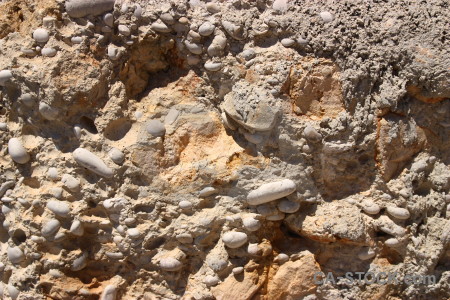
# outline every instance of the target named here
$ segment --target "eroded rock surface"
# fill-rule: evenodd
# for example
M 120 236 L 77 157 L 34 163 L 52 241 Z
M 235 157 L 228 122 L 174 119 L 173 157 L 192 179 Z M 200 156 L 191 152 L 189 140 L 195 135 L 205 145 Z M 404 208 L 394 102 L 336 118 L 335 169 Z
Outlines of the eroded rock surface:
M 32 1 L 0 0 L 0 299 L 231 299 L 263 300 L 282 299 L 450 299 L 450 49 L 448 45 L 449 8 L 447 1 L 318 1 L 264 0 L 210 1 L 44 0 Z M 359 285 L 341 278 L 348 272 L 396 273 L 400 281 L 407 275 L 430 276 L 436 281 L 431 284 L 409 284 L 390 282 L 384 285 Z M 319 272 L 334 274 L 335 280 L 321 285 L 313 276 Z

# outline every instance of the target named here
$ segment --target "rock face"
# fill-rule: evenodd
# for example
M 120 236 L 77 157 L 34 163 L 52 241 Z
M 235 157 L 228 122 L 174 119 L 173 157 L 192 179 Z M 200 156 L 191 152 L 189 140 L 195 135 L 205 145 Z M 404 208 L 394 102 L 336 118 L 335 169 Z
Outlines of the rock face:
M 0 10 L 0 299 L 108 299 L 246 299 L 251 300 L 296 299 L 450 299 L 450 114 L 450 49 L 448 45 L 448 0 L 413 1 L 330 1 L 246 0 L 218 1 L 38 0 L 34 1 L 2 0 Z M 397 273 L 399 281 L 411 274 L 436 278 L 433 284 L 359 284 L 343 279 L 347 272 Z M 334 275 L 325 285 L 314 281 L 314 275 L 320 271 Z

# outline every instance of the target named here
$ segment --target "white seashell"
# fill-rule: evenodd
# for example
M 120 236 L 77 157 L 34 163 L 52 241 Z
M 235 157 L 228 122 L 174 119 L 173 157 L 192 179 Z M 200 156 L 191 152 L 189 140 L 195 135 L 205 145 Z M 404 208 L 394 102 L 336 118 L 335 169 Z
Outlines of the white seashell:
M 250 192 L 247 197 L 247 202 L 251 205 L 256 205 L 265 203 L 282 198 L 292 193 L 296 190 L 296 184 L 292 180 L 288 179 L 284 179 L 284 180 L 268 183 L 261 186 L 257 189 Z

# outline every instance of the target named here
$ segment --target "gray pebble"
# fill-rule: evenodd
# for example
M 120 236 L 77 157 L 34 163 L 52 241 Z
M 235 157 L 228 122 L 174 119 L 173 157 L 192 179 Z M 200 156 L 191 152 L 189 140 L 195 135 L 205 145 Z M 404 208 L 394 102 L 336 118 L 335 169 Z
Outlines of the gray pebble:
M 244 50 L 241 54 L 241 56 L 247 61 L 248 61 L 254 58 L 255 56 L 256 58 L 256 54 L 254 50 L 252 49 L 248 49 Z
M 313 127 L 311 125 L 307 125 L 304 130 L 302 134 L 306 137 L 305 138 L 311 141 L 316 142 L 320 141 L 322 139 L 322 135 Z
M 129 28 L 125 25 L 119 25 L 118 28 L 119 33 L 125 36 L 130 36 L 131 34 L 131 32 Z
M 28 93 L 26 93 L 21 95 L 20 100 L 24 105 L 28 107 L 32 107 L 35 103 L 35 98 L 32 94 Z
M 70 211 L 70 207 L 67 203 L 60 201 L 54 200 L 50 200 L 47 204 L 47 208 L 51 211 L 56 215 L 61 217 L 65 217 L 69 216 Z
M 107 166 L 103 161 L 103 160 L 91 152 L 83 148 L 77 148 L 73 153 L 73 157 L 76 162 L 82 166 L 95 173 L 98 175 L 108 178 L 113 177 L 114 173 L 112 169 Z
M 15 162 L 19 164 L 23 164 L 27 163 L 30 159 L 30 155 L 28 154 L 26 150 L 23 146 L 21 141 L 17 138 L 11 138 L 8 143 L 8 152 L 11 157 Z
M 198 32 L 199 34 L 203 36 L 207 36 L 211 35 L 214 31 L 216 26 L 209 22 L 205 22 L 199 27 Z
M 76 192 L 79 190 L 80 186 L 80 181 L 71 175 L 67 174 L 64 174 L 62 177 L 62 182 L 66 188 L 67 187 L 70 191 L 74 192 Z
M 101 295 L 100 300 L 116 300 L 117 290 L 117 288 L 113 285 L 107 285 L 104 289 Z
M 191 209 L 193 205 L 192 204 L 191 202 L 186 200 L 183 200 L 179 202 L 179 206 L 181 209 L 185 209 L 186 210 Z
M 2 86 L 13 77 L 12 72 L 9 70 L 1 70 L 0 73 L 0 86 Z
M 87 266 L 87 261 L 88 255 L 85 253 L 82 254 L 82 255 L 74 260 L 71 266 L 71 271 L 79 271 L 83 269 Z
M 108 13 L 104 15 L 103 20 L 106 25 L 110 27 L 113 27 L 114 25 L 114 18 L 112 14 L 110 13 Z
M 166 130 L 164 125 L 161 121 L 157 120 L 152 120 L 148 122 L 147 127 L 147 132 L 156 137 L 161 137 L 165 135 Z
M 75 18 L 81 18 L 90 15 L 94 16 L 102 14 L 113 9 L 114 7 L 115 0 L 98 0 L 94 1 L 88 0 L 65 0 L 65 8 L 70 17 Z
M 193 238 L 191 234 L 189 233 L 188 233 L 177 234 L 176 238 L 179 242 L 185 244 L 189 244 L 193 242 Z
M 180 112 L 176 109 L 175 108 L 171 108 L 166 116 L 164 120 L 164 123 L 170 125 L 172 124 L 176 121 L 178 117 Z
M 209 2 L 206 4 L 206 8 L 209 13 L 213 14 L 217 13 L 221 11 L 220 7 L 217 3 L 213 2 Z
M 199 193 L 199 197 L 203 198 L 206 197 L 216 194 L 217 194 L 218 190 L 212 187 L 206 187 L 202 189 Z
M 166 271 L 176 271 L 180 270 L 183 266 L 183 265 L 180 261 L 175 258 L 171 257 L 166 257 L 168 258 L 162 258 L 159 263 L 159 264 L 161 268 L 162 269 Z
M 17 264 L 21 262 L 25 259 L 25 256 L 22 250 L 18 247 L 8 247 L 7 254 L 8 258 L 13 264 Z
M 47 47 L 43 47 L 41 51 L 41 55 L 47 57 L 52 57 L 56 56 L 57 52 L 57 50 L 53 48 Z
M 288 38 L 285 38 L 281 40 L 281 44 L 285 47 L 292 47 L 295 43 L 296 42 L 292 39 Z
M 46 120 L 50 120 L 51 121 L 56 120 L 59 116 L 59 110 L 56 108 L 50 106 L 46 103 L 44 102 L 40 102 L 39 105 L 39 112 Z
M 47 30 L 43 28 L 39 28 L 35 30 L 34 30 L 33 34 L 33 38 L 36 42 L 41 43 L 46 43 L 49 39 L 49 34 Z
M 109 156 L 114 163 L 119 164 L 119 165 L 123 163 L 125 159 L 125 156 L 123 152 L 116 148 L 112 148 L 108 153 Z
M 320 18 L 322 19 L 324 23 L 328 23 L 333 21 L 334 17 L 333 16 L 330 12 L 326 11 L 324 11 L 319 13 Z
M 58 172 L 58 169 L 53 167 L 52 167 L 47 170 L 47 177 L 51 180 L 56 181 L 60 179 Z
M 84 233 L 84 228 L 82 224 L 79 220 L 75 220 L 71 225 L 70 229 L 69 230 L 70 233 L 77 236 L 82 236 Z
M 204 64 L 204 68 L 208 71 L 210 71 L 214 72 L 219 71 L 222 67 L 222 63 L 220 62 L 213 62 L 209 61 L 211 62 L 207 62 Z
M 171 30 L 167 25 L 160 21 L 157 21 L 151 25 L 151 29 L 155 31 L 156 32 L 165 33 L 169 33 Z
M 71 43 L 74 44 L 81 44 L 83 40 L 83 38 L 79 36 L 76 36 L 71 38 Z
M 41 232 L 44 237 L 49 237 L 55 235 L 59 229 L 61 225 L 61 224 L 58 220 L 54 219 L 51 219 L 51 220 L 44 224 L 44 225 L 42 228 Z
M 300 205 L 299 203 L 290 201 L 286 199 L 282 199 L 278 204 L 278 207 L 279 211 L 286 213 L 294 213 L 298 211 L 300 207 Z

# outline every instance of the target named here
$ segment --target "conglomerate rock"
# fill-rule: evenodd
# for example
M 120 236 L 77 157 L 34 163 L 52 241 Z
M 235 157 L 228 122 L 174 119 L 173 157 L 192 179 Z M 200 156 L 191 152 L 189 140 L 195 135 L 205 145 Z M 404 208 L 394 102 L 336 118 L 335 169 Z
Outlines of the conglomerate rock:
M 448 38 L 449 1 L 352 1 L 236 0 L 230 1 L 164 0 L 6 0 L 0 1 L 0 299 L 245 299 L 450 299 L 450 50 Z M 386 284 L 351 281 L 347 274 L 395 274 Z M 409 275 L 418 277 L 418 282 L 405 282 Z

